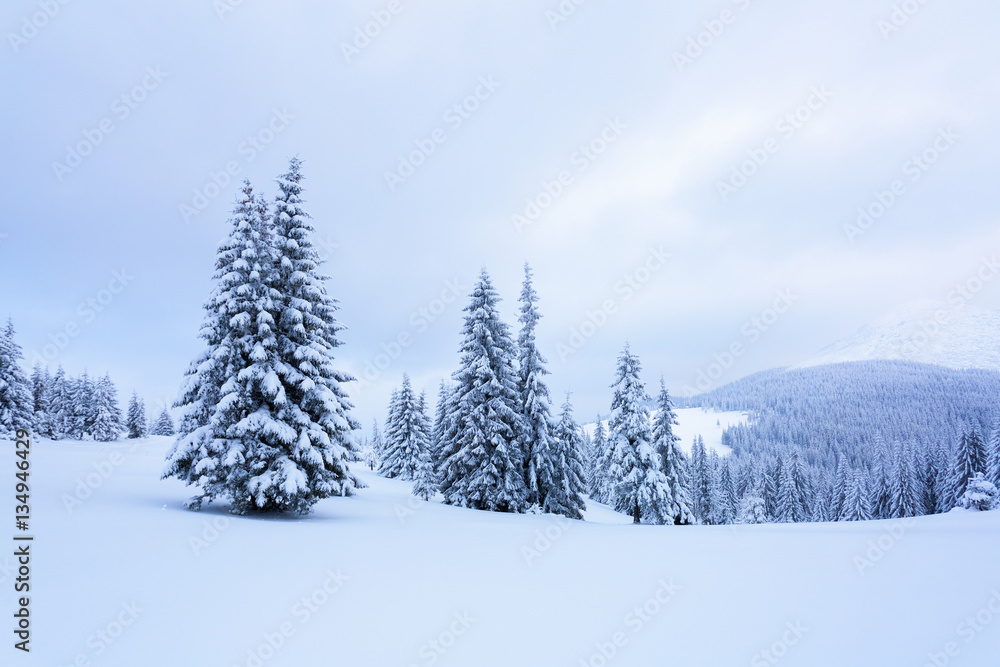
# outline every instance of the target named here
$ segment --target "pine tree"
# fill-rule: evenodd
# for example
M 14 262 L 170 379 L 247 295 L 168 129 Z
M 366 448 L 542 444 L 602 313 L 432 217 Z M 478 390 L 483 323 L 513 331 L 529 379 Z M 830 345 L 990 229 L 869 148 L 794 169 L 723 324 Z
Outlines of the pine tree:
M 81 377 L 69 381 L 69 413 L 66 423 L 66 434 L 70 439 L 82 440 L 89 435 L 93 435 L 93 421 L 96 414 L 94 396 L 95 387 L 85 370 Z
M 678 424 L 669 393 L 661 375 L 660 388 L 656 404 L 657 411 L 652 430 L 653 446 L 659 458 L 660 468 L 668 484 L 670 499 L 670 516 L 674 525 L 684 525 L 693 524 L 696 520 L 692 510 L 691 492 L 687 472 L 687 460 L 679 445 L 680 438 L 673 433 L 673 426 Z
M 692 447 L 691 466 L 692 472 L 695 514 L 702 523 L 711 524 L 713 516 L 712 470 L 709 457 L 705 447 L 703 437 L 698 434 Z
M 47 410 L 47 392 L 51 379 L 47 368 L 43 368 L 40 363 L 35 363 L 29 381 L 32 398 L 32 429 L 38 435 L 44 437 L 51 437 L 51 420 Z
M 969 482 L 966 489 L 958 502 L 958 506 L 968 510 L 979 511 L 985 511 L 997 508 L 998 500 L 998 491 L 996 486 L 986 479 L 982 472 L 977 472 Z
M 845 457 L 841 456 L 838 460 L 835 478 L 833 500 L 830 510 L 830 521 L 838 521 L 845 507 L 852 483 L 853 479 L 848 470 Z
M 447 458 L 443 465 L 442 489 L 447 503 L 479 509 L 507 512 L 524 512 L 528 505 L 528 490 L 524 480 L 524 456 L 519 445 L 519 437 L 522 432 L 513 340 L 497 309 L 499 298 L 484 268 L 473 290 L 470 303 L 465 309 L 460 369 L 452 376 L 456 383 L 454 405 L 445 444 Z
M 66 379 L 64 370 L 60 365 L 51 379 L 47 393 L 47 408 L 50 424 L 50 432 L 49 437 L 56 440 L 66 437 L 69 422 L 72 409 L 70 386 Z
M 175 434 L 175 429 L 173 421 L 165 406 L 164 408 L 159 416 L 150 429 L 150 434 L 160 436 L 171 436 Z
M 18 429 L 31 430 L 33 419 L 33 400 L 31 387 L 20 364 L 23 357 L 22 349 L 15 339 L 15 331 L 12 322 L 9 318 L 6 327 L 0 335 L 0 435 L 13 435 Z
M 92 433 L 94 440 L 104 442 L 117 440 L 125 429 L 117 397 L 117 391 L 108 374 L 94 384 L 93 402 Z
M 414 485 L 412 491 L 413 495 L 428 501 L 436 494 L 438 487 L 435 465 L 436 457 L 434 449 L 433 425 L 428 414 L 427 407 L 426 394 L 422 391 L 417 402 L 417 422 L 423 447 L 414 474 Z
M 891 513 L 890 466 L 887 448 L 883 439 L 880 434 L 876 434 L 873 442 L 871 455 L 875 465 L 872 479 L 874 484 L 870 490 L 871 496 L 871 510 L 873 519 L 882 519 L 889 518 Z
M 392 423 L 387 423 L 386 437 L 384 444 L 384 455 L 381 462 L 379 473 L 388 478 L 398 478 L 409 481 L 414 480 L 418 468 L 425 457 L 425 453 L 429 453 L 430 441 L 426 416 L 421 409 L 421 402 L 415 395 L 408 375 L 404 374 L 402 388 L 394 394 L 390 417 Z
M 869 499 L 870 492 L 868 488 L 864 474 L 861 470 L 856 470 L 853 475 L 853 479 L 846 503 L 839 520 L 844 521 L 863 521 L 872 519 L 870 500 Z
M 554 436 L 550 442 L 551 450 L 551 471 L 550 483 L 542 505 L 542 510 L 547 513 L 558 514 L 574 519 L 582 519 L 585 505 L 582 495 L 585 491 L 584 477 L 583 444 L 580 428 L 573 418 L 573 410 L 568 392 L 561 409 L 560 420 L 556 426 Z
M 764 502 L 761 491 L 755 487 L 750 487 L 741 499 L 739 503 L 735 521 L 738 524 L 761 524 L 769 522 Z
M 985 473 L 988 480 L 996 486 L 1000 487 L 1000 419 L 998 419 L 994 425 L 986 454 L 987 460 Z
M 429 447 L 421 455 L 414 476 L 414 484 L 412 490 L 413 495 L 426 501 L 431 500 L 437 491 L 436 475 L 434 467 L 432 453 Z
M 971 428 L 962 434 L 954 461 L 953 466 L 947 506 L 949 510 L 958 505 L 968 487 L 969 481 L 973 479 L 976 473 L 986 473 L 986 449 L 981 436 L 975 428 Z
M 736 496 L 735 488 L 732 478 L 729 459 L 719 461 L 715 475 L 716 485 L 715 503 L 713 517 L 713 523 L 717 525 L 724 525 L 734 523 L 739 502 Z
M 617 376 L 613 385 L 614 393 L 611 408 L 608 439 L 613 452 L 615 508 L 632 516 L 634 523 L 646 522 L 660 524 L 673 522 L 670 491 L 652 442 L 652 432 L 648 410 L 644 404 L 649 397 L 640 378 L 641 364 L 626 345 L 618 360 Z
M 589 482 L 590 497 L 599 502 L 608 503 L 611 491 L 607 472 L 610 466 L 611 450 L 608 444 L 604 427 L 600 415 L 597 415 L 593 438 L 591 470 Z
M 381 432 L 380 432 L 377 419 L 373 419 L 371 435 L 369 440 L 373 458 L 369 469 L 375 470 L 380 467 L 382 459 L 384 455 L 384 444 Z
M 919 473 L 923 479 L 921 500 L 922 504 L 922 513 L 926 515 L 935 514 L 941 511 L 943 500 L 941 481 L 941 475 L 942 467 L 940 462 L 942 454 L 940 447 L 930 447 L 925 450 Z
M 552 433 L 553 429 L 549 392 L 542 378 L 550 372 L 545 368 L 546 360 L 537 349 L 535 330 L 540 316 L 536 304 L 539 299 L 532 285 L 532 272 L 527 262 L 524 266 L 524 280 L 519 300 L 520 306 L 519 321 L 521 325 L 518 340 L 518 390 L 521 408 L 521 424 L 520 447 L 524 455 L 524 473 L 529 503 L 543 505 L 551 484 L 556 483 L 553 477 L 556 473 L 554 469 L 556 454 Z
M 278 373 L 288 395 L 288 403 L 278 418 L 296 430 L 296 443 L 290 453 L 295 465 L 310 478 L 308 494 L 320 498 L 332 495 L 350 495 L 358 482 L 349 472 L 348 461 L 358 459 L 352 433 L 362 427 L 350 414 L 352 405 L 344 388 L 345 384 L 355 381 L 355 377 L 334 368 L 332 352 L 342 344 L 337 335 L 346 328 L 335 316 L 340 304 L 327 291 L 326 282 L 328 277 L 320 273 L 321 258 L 312 241 L 313 228 L 308 214 L 303 210 L 301 161 L 295 156 L 290 161 L 288 171 L 277 179 L 280 192 L 275 201 L 273 223 L 275 246 L 278 259 L 276 270 L 279 316 L 277 320 Z
M 900 447 L 896 455 L 892 471 L 891 490 L 890 494 L 891 498 L 889 514 L 891 518 L 901 518 L 912 517 L 922 514 L 919 510 L 920 500 L 917 489 L 916 472 L 914 466 L 912 449 L 907 447 Z
M 321 277 L 315 273 L 316 253 L 308 238 L 309 227 L 297 210 L 298 180 L 293 173 L 278 180 L 282 191 L 274 222 L 269 219 L 266 206 L 246 181 L 233 211 L 231 236 L 220 246 L 216 263 L 216 288 L 206 307 L 206 317 L 201 334 L 209 348 L 190 369 L 180 402 L 186 409 L 179 439 L 169 454 L 164 477 L 176 477 L 199 487 L 200 494 L 189 501 L 191 509 L 221 497 L 230 500 L 232 513 L 292 511 L 306 514 L 317 500 L 334 495 L 350 495 L 359 484 L 346 465 L 357 454 L 349 433 L 358 426 L 348 413 L 350 405 L 340 385 L 351 378 L 332 369 L 332 349 L 339 344 L 334 335 L 342 328 L 333 318 L 334 302 L 326 296 Z
M 786 462 L 781 468 L 781 475 L 778 482 L 775 516 L 776 521 L 782 523 L 793 523 L 803 521 L 805 517 L 800 499 L 798 486 L 793 471 L 793 466 L 790 462 Z
M 134 391 L 128 404 L 126 423 L 126 428 L 128 432 L 128 438 L 133 439 L 147 437 L 148 433 L 144 403 Z

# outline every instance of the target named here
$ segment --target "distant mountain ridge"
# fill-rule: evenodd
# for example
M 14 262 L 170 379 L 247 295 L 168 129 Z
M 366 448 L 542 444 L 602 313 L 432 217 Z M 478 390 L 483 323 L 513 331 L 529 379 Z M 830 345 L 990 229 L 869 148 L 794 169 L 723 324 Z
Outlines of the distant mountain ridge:
M 975 368 L 1000 371 L 1000 312 L 973 307 L 929 300 L 921 300 L 908 303 L 894 309 L 884 316 L 868 323 L 851 335 L 841 339 L 819 351 L 816 355 L 793 367 L 798 369 L 843 362 L 880 360 L 901 361 L 938 365 L 961 370 Z

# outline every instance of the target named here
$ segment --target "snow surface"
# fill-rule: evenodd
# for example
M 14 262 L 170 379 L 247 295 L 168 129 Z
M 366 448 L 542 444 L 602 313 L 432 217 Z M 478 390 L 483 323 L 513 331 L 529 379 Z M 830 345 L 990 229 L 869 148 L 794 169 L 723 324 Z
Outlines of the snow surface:
M 32 451 L 32 581 L 33 638 L 30 656 L 3 647 L 3 665 L 93 665 L 103 667 L 365 666 L 520 667 L 563 665 L 677 666 L 770 665 L 760 652 L 777 645 L 781 666 L 921 666 L 952 641 L 960 652 L 949 665 L 995 665 L 1000 645 L 1000 618 L 991 613 L 979 632 L 961 624 L 987 607 L 1000 585 L 1000 512 L 957 512 L 910 521 L 722 527 L 635 526 L 607 508 L 591 504 L 586 523 L 545 516 L 490 514 L 411 499 L 410 484 L 359 473 L 370 486 L 352 498 L 327 499 L 306 519 L 236 518 L 215 507 L 196 513 L 180 508 L 190 493 L 179 481 L 158 481 L 170 438 L 153 436 L 137 445 L 37 441 Z M 110 460 L 113 471 L 72 514 L 63 507 L 62 497 Z M 0 614 L 13 626 L 12 557 L 1 556 Z M 623 641 L 612 660 L 592 659 L 618 632 Z M 5 510 L 12 516 L 13 453 L 8 454 Z M 277 644 L 283 624 L 290 632 L 275 652 L 266 645 L 266 634 Z M 132 603 L 140 610 L 129 626 L 118 626 Z M 99 654 L 98 630 L 116 636 Z M 872 556 L 872 565 L 860 573 L 856 559 Z M 539 550 L 528 563 L 524 548 Z M 312 595 L 313 612 L 300 601 Z
M 680 445 L 685 454 L 690 455 L 691 448 L 695 437 L 701 435 L 708 450 L 716 450 L 720 456 L 728 455 L 732 450 L 722 444 L 722 435 L 724 430 L 730 426 L 747 423 L 749 417 L 745 412 L 729 411 L 720 412 L 697 407 L 695 408 L 674 408 L 679 423 L 674 428 L 674 432 L 680 439 Z M 589 435 L 593 435 L 595 428 L 595 423 L 590 423 L 582 427 Z M 651 417 L 655 418 L 657 411 L 651 409 Z M 608 426 L 608 420 L 602 421 L 606 431 Z
M 899 360 L 940 365 L 957 369 L 979 368 L 1000 371 L 1000 346 L 995 344 L 1000 337 L 1000 312 L 982 309 L 966 304 L 959 306 L 951 303 L 928 300 L 919 300 L 898 307 L 886 315 L 865 325 L 853 334 L 834 343 L 795 367 L 799 368 L 850 361 L 883 360 Z

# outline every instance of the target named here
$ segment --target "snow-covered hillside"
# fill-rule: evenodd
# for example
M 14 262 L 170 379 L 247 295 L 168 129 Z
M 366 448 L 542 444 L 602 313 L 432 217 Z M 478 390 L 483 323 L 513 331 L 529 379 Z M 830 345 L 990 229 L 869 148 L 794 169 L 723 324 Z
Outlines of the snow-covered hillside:
M 830 345 L 796 367 L 800 368 L 849 361 L 880 360 L 901 360 L 940 365 L 958 369 L 977 368 L 1000 370 L 1000 312 L 981 309 L 967 304 L 959 307 L 951 303 L 921 300 L 898 307 L 883 317 L 868 323 L 853 334 Z
M 33 651 L 3 664 L 147 667 L 472 666 L 674 666 L 771 665 L 816 667 L 922 665 L 954 644 L 950 665 L 993 665 L 1000 650 L 1000 597 L 995 555 L 1000 552 L 1000 512 L 948 514 L 895 522 L 699 527 L 613 525 L 630 521 L 602 506 L 591 506 L 585 523 L 547 516 L 493 514 L 416 501 L 409 495 L 410 484 L 361 473 L 369 487 L 353 498 L 324 499 L 306 519 L 235 518 L 214 507 L 198 513 L 180 509 L 189 492 L 176 480 L 158 481 L 170 438 L 154 437 L 134 445 L 40 441 L 32 451 L 34 558 L 32 565 Z M 5 590 L 10 591 L 14 558 L 0 555 Z M 0 614 L 11 620 L 13 595 L 0 596 Z M 12 515 L 12 492 L 3 507 Z

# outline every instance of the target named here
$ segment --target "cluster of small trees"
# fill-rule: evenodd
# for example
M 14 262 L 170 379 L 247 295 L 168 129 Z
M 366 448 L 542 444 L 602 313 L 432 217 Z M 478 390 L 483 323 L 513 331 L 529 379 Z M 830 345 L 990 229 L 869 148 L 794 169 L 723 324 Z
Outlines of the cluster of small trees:
M 349 471 L 347 462 L 358 459 L 351 432 L 360 427 L 349 414 L 351 406 L 342 385 L 354 379 L 333 367 L 333 350 L 340 345 L 337 335 L 344 328 L 336 319 L 337 302 L 326 293 L 325 278 L 319 272 L 320 259 L 311 239 L 313 228 L 303 208 L 301 162 L 293 157 L 288 172 L 278 178 L 279 192 L 272 206 L 245 181 L 231 218 L 231 231 L 217 251 L 213 291 L 205 306 L 205 318 L 200 334 L 207 347 L 187 372 L 178 405 L 184 409 L 177 442 L 168 454 L 164 477 L 175 477 L 195 486 L 199 493 L 187 503 L 193 510 L 214 499 L 228 499 L 231 513 L 266 512 L 308 512 L 317 500 L 336 495 L 349 495 L 361 484 Z
M 447 504 L 504 512 L 542 511 L 580 519 L 585 508 L 585 493 L 630 515 L 637 522 L 684 524 L 696 522 L 691 507 L 688 466 L 672 427 L 677 423 L 669 394 L 661 382 L 657 419 L 651 419 L 639 361 L 626 347 L 619 359 L 607 436 L 600 420 L 593 440 L 576 423 L 568 393 L 557 420 L 552 414 L 551 401 L 544 377 L 549 372 L 536 344 L 536 329 L 540 316 L 530 268 L 526 264 L 519 311 L 520 330 L 516 342 L 498 312 L 499 298 L 485 270 L 481 273 L 465 310 L 460 368 L 452 375 L 452 384 L 441 383 L 434 419 L 430 418 L 425 395 L 416 395 L 408 377 L 404 376 L 402 387 L 393 392 L 383 434 L 375 424 L 364 458 L 384 476 L 414 481 L 414 494 L 427 499 L 440 490 Z
M 553 417 L 549 392 L 545 383 L 546 361 L 536 347 L 536 327 L 540 316 L 530 268 L 526 265 L 519 312 L 520 331 L 516 342 L 498 310 L 499 297 L 484 269 L 472 292 L 464 320 L 459 369 L 452 374 L 452 384 L 441 383 L 434 419 L 429 416 L 426 396 L 415 394 L 408 377 L 404 376 L 402 387 L 393 392 L 383 434 L 375 424 L 367 456 L 384 476 L 414 481 L 414 494 L 427 500 L 439 491 L 447 504 L 494 511 L 521 513 L 534 509 L 580 519 L 584 508 L 585 470 L 582 431 L 574 419 L 568 395 L 558 420 Z
M 0 434 L 8 435 L 19 429 L 31 430 L 37 435 L 55 440 L 64 439 L 106 441 L 116 440 L 124 433 L 130 438 L 143 438 L 149 433 L 156 435 L 173 435 L 173 423 L 165 408 L 150 430 L 147 425 L 143 401 L 133 392 L 125 417 L 121 412 L 115 385 L 108 374 L 95 380 L 85 372 L 77 377 L 67 376 L 60 365 L 54 374 L 40 364 L 35 365 L 29 378 L 19 364 L 24 354 L 15 340 L 13 324 L 9 321 L 0 338 Z

